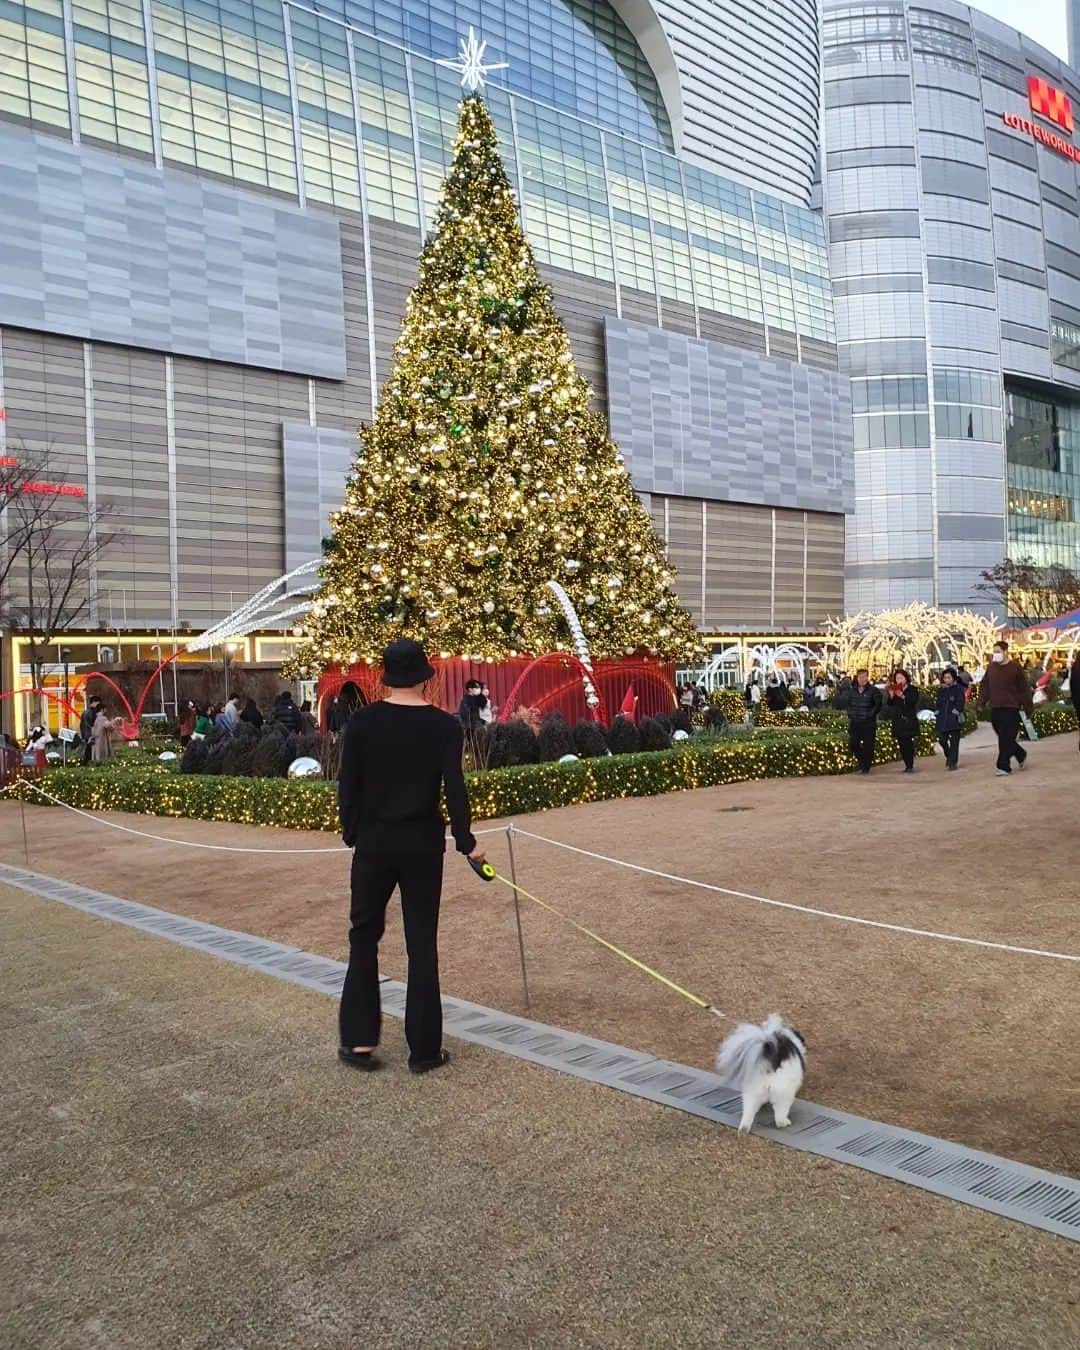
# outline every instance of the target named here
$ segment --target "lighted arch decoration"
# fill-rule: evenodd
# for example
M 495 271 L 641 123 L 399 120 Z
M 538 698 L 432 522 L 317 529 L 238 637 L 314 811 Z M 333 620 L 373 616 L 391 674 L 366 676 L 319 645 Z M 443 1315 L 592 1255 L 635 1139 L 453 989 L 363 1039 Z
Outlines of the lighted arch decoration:
M 520 705 L 522 692 L 530 678 L 538 672 L 552 670 L 565 672 L 567 678 L 547 683 L 529 703 L 542 711 L 556 705 L 579 683 L 587 691 L 592 689 L 592 699 L 586 691 L 586 709 L 592 720 L 606 721 L 603 702 L 593 682 L 593 670 L 570 652 L 551 652 L 530 661 L 520 673 L 503 702 L 499 718 L 500 723 L 509 721 Z
M 31 695 L 42 696 L 62 708 L 70 715 L 75 717 L 79 716 L 77 709 L 60 694 L 54 691 L 42 688 L 21 688 L 4 691 L 0 695 L 0 702 L 22 695 Z
M 906 667 L 917 681 L 925 680 L 930 671 L 961 662 L 975 668 L 983 665 L 992 646 L 999 639 L 1001 626 L 992 620 L 969 611 L 943 611 L 920 601 L 901 608 L 879 612 L 863 612 L 838 620 L 830 620 L 827 626 L 839 665 L 849 672 L 863 665 L 877 675 L 897 666 Z

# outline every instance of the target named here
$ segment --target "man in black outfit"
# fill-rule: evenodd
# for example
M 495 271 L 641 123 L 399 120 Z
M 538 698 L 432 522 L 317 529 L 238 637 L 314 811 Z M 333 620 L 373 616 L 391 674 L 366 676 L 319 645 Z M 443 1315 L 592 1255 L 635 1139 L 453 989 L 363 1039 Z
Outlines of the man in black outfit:
M 849 751 L 858 762 L 861 774 L 866 775 L 870 773 L 874 755 L 877 721 L 883 705 L 882 693 L 869 681 L 869 673 L 865 668 L 856 672 L 855 681 L 848 691 L 843 705 L 847 709 L 849 720 Z
M 483 688 L 479 680 L 469 680 L 465 687 L 465 692 L 459 704 L 458 718 L 466 732 L 476 732 L 482 724 L 481 710 L 486 704 L 483 694 Z
M 340 1004 L 340 1060 L 360 1070 L 376 1069 L 381 1020 L 377 952 L 385 925 L 385 910 L 395 888 L 400 889 L 408 962 L 405 1028 L 411 1071 L 419 1074 L 445 1065 L 450 1056 L 442 1047 L 442 1013 L 438 966 L 437 931 L 445 846 L 445 825 L 440 806 L 440 791 L 443 787 L 457 850 L 478 861 L 484 856 L 472 834 L 468 799 L 462 772 L 463 730 L 458 720 L 425 701 L 424 685 L 436 675 L 419 643 L 401 638 L 383 652 L 383 682 L 391 691 L 387 699 L 364 706 L 353 715 L 345 731 L 339 779 L 339 803 L 344 843 L 355 849 L 351 872 L 350 959 Z

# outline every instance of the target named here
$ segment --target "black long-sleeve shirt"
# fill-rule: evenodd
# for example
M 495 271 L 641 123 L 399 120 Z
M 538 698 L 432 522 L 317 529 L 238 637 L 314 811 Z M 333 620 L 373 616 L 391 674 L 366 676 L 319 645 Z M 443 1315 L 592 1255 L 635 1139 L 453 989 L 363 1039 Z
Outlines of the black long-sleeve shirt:
M 476 848 L 462 768 L 463 731 L 457 719 L 430 705 L 405 705 L 382 701 L 362 707 L 350 719 L 344 737 L 339 777 L 339 805 L 344 843 L 366 854 L 392 854 L 445 851 L 445 827 L 440 804 L 440 786 L 444 787 L 453 838 L 459 851 L 468 854 Z

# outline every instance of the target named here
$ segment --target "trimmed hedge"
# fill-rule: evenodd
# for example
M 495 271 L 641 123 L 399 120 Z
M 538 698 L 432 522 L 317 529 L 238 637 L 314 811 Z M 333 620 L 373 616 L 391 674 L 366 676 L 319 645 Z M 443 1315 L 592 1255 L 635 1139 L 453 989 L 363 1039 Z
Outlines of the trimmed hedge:
M 466 775 L 474 816 L 480 820 L 606 799 L 658 795 L 678 790 L 771 778 L 839 774 L 854 769 L 845 738 L 816 731 L 795 730 L 695 744 L 691 741 L 669 750 L 593 758 L 570 763 L 527 764 Z M 180 774 L 164 766 L 56 768 L 46 776 L 47 789 L 68 804 L 90 811 L 121 811 L 170 817 L 230 821 L 296 829 L 338 831 L 336 784 L 320 780 L 238 777 Z M 878 737 L 876 763 L 895 760 L 897 747 L 890 736 Z M 923 735 L 918 753 L 933 753 L 933 736 Z M 22 789 L 31 802 L 36 797 L 33 789 Z
M 1070 703 L 1037 705 L 1034 710 L 1032 721 L 1040 738 L 1079 730 L 1076 711 Z
M 475 818 L 480 820 L 614 798 L 658 795 L 674 791 L 773 778 L 828 775 L 851 772 L 855 766 L 847 752 L 846 734 L 793 727 L 786 731 L 758 732 L 752 736 L 685 743 L 674 749 L 599 757 L 566 764 L 524 764 L 466 776 Z M 335 784 L 321 780 L 211 776 L 178 773 L 158 763 L 50 770 L 45 781 L 49 791 L 70 805 L 93 811 L 122 811 L 170 817 L 230 821 L 287 828 L 335 832 L 339 829 Z M 1040 737 L 1078 730 L 1076 714 L 1068 704 L 1036 707 L 1034 721 Z M 895 739 L 886 732 L 877 737 L 875 763 L 886 763 L 897 759 Z M 935 742 L 932 722 L 922 724 L 918 754 L 931 756 Z M 41 800 L 30 787 L 23 787 L 27 800 Z

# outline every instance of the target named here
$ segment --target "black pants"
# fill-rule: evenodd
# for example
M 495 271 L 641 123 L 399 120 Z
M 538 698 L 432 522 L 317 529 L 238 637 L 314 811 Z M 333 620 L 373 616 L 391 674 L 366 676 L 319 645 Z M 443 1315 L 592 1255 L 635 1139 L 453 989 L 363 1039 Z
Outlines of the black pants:
M 903 737 L 896 735 L 895 739 L 899 748 L 901 757 L 906 769 L 913 769 L 915 760 L 915 742 L 914 738 L 908 737 Z
M 945 754 L 947 766 L 953 767 L 957 766 L 961 734 L 959 730 L 940 733 L 938 738 Z
M 852 721 L 849 726 L 849 749 L 851 754 L 858 762 L 860 768 L 864 773 L 869 771 L 873 762 L 876 734 L 876 720 Z
M 1026 752 L 1019 747 L 1018 738 L 1021 722 L 1019 709 L 1000 708 L 991 710 L 991 721 L 998 738 L 998 748 L 997 769 L 1011 772 L 1011 759 L 1015 757 L 1021 765 L 1026 759 Z
M 82 758 L 81 762 L 83 766 L 87 766 L 91 763 L 92 753 L 92 741 L 88 736 L 84 743 Z
M 373 858 L 354 853 L 351 875 L 350 958 L 340 1004 L 340 1044 L 349 1047 L 378 1045 L 380 1037 L 381 1016 L 378 974 L 378 944 L 384 933 L 386 909 L 395 887 L 400 888 L 408 962 L 405 1031 L 412 1061 L 437 1057 L 442 1045 L 442 1014 L 438 967 L 437 932 L 444 857 L 442 853 L 421 853 L 399 858 Z

